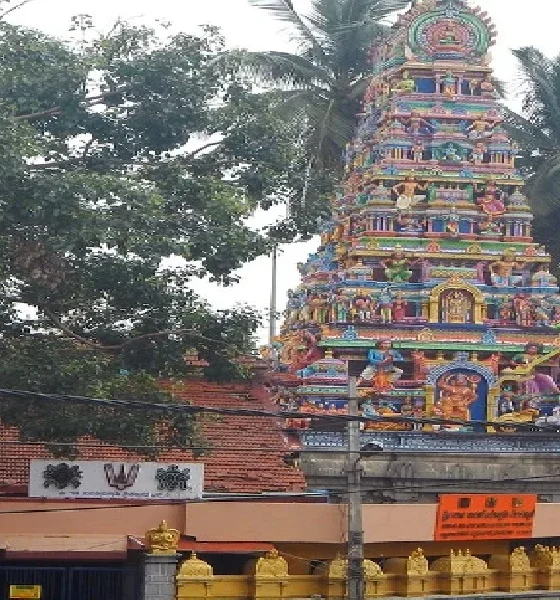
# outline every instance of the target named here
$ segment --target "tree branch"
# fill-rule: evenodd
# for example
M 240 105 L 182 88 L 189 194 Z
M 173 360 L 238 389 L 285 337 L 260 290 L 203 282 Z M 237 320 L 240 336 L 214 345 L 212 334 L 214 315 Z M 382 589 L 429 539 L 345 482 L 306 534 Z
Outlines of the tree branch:
M 121 94 L 131 88 L 131 86 L 124 86 L 118 90 L 108 91 L 96 96 L 88 97 L 81 101 L 82 106 L 88 108 L 112 96 Z M 56 116 L 63 113 L 63 109 L 60 107 L 53 107 L 44 111 L 14 116 L 15 120 L 30 120 L 45 117 Z M 28 3 L 34 0 L 26 0 Z
M 7 15 L 17 10 L 27 4 L 33 1 L 34 0 L 22 0 L 20 3 L 13 6 L 2 13 L 0 15 L 0 20 L 1 20 Z
M 50 311 L 43 307 L 41 309 L 45 314 L 55 325 L 59 329 L 74 339 L 87 346 L 102 351 L 113 352 L 120 351 L 134 344 L 147 339 L 152 339 L 169 335 L 178 335 L 187 333 L 195 337 L 218 344 L 227 345 L 223 340 L 219 340 L 207 337 L 191 328 L 169 329 L 147 334 L 143 334 L 117 345 L 104 345 L 90 340 L 82 336 L 66 326 Z
M 202 152 L 207 149 L 213 147 L 223 144 L 223 140 L 219 140 L 221 141 L 210 142 L 189 153 L 185 155 L 184 156 L 183 158 L 187 160 L 194 158 L 201 152 Z
M 53 108 L 43 111 L 21 115 L 18 115 L 13 118 L 16 120 L 31 120 L 44 117 L 56 116 L 62 113 L 62 109 L 59 107 L 53 107 Z

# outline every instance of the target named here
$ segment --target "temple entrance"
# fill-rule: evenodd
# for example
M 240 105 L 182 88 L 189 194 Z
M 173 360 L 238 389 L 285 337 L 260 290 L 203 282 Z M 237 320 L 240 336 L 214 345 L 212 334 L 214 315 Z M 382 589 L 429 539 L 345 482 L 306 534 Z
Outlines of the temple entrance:
M 435 405 L 436 411 L 443 418 L 464 421 L 485 421 L 487 414 L 487 405 L 488 385 L 484 377 L 468 369 L 459 369 L 443 373 L 438 379 L 436 385 L 436 401 Z

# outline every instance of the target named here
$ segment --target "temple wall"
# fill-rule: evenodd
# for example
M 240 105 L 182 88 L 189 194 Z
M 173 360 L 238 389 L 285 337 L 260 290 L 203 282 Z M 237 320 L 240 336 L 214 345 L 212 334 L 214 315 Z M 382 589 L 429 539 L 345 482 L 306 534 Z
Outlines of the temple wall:
M 439 494 L 443 492 L 500 492 L 507 493 L 527 491 L 538 494 L 541 500 L 552 502 L 560 502 L 560 475 L 556 469 L 557 458 L 556 454 L 525 453 L 521 456 L 517 454 L 452 453 L 383 452 L 362 459 L 363 475 L 362 486 L 365 491 L 365 501 L 384 502 L 436 502 Z M 301 465 L 310 487 L 345 490 L 347 479 L 343 476 L 346 457 L 343 452 L 319 452 L 307 451 L 302 454 Z M 449 486 L 454 480 L 458 485 Z

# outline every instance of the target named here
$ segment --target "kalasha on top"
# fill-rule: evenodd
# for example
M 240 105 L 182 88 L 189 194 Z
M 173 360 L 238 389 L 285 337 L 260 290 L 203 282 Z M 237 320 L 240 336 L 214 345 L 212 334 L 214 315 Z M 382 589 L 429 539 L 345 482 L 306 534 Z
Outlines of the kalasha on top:
M 356 134 L 345 155 L 346 175 L 332 204 L 332 220 L 323 230 L 320 247 L 299 268 L 303 281 L 289 296 L 282 329 L 273 348 L 265 350 L 275 360 L 278 404 L 309 414 L 309 418 L 290 419 L 285 426 L 298 430 L 313 428 L 313 415 L 343 413 L 346 409 L 348 360 L 360 366 L 359 389 L 364 415 L 400 415 L 457 420 L 457 424 L 422 426 L 431 430 L 473 430 L 472 421 L 503 421 L 530 422 L 553 419 L 558 390 L 555 378 L 560 350 L 560 297 L 555 276 L 550 271 L 550 255 L 531 238 L 532 215 L 523 191 L 524 180 L 516 166 L 517 147 L 507 134 L 488 58 L 496 32 L 487 14 L 459 0 L 423 0 L 399 18 L 388 41 L 372 50 L 372 78 L 363 101 Z M 369 430 L 407 430 L 420 425 L 382 422 L 366 424 Z

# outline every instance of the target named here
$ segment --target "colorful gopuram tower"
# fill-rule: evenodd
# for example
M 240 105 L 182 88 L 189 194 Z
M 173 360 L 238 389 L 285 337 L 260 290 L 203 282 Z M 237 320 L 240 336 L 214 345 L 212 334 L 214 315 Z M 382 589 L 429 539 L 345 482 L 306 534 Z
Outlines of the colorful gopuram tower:
M 388 42 L 372 51 L 372 74 L 355 137 L 346 152 L 346 175 L 333 202 L 332 220 L 322 234 L 320 248 L 299 266 L 303 281 L 290 295 L 277 348 L 279 403 L 309 413 L 310 419 L 290 420 L 290 428 L 307 428 L 314 414 L 345 411 L 348 360 L 364 362 L 358 389 L 367 415 L 433 416 L 464 421 L 478 420 L 535 421 L 552 411 L 547 398 L 559 391 L 555 383 L 560 346 L 560 297 L 556 279 L 549 271 L 550 257 L 531 237 L 532 215 L 523 191 L 524 180 L 515 165 L 517 149 L 503 128 L 503 116 L 492 77 L 488 51 L 494 42 L 495 30 L 486 13 L 460 0 L 420 0 L 398 21 Z M 411 428 L 410 424 L 369 424 L 372 429 Z

